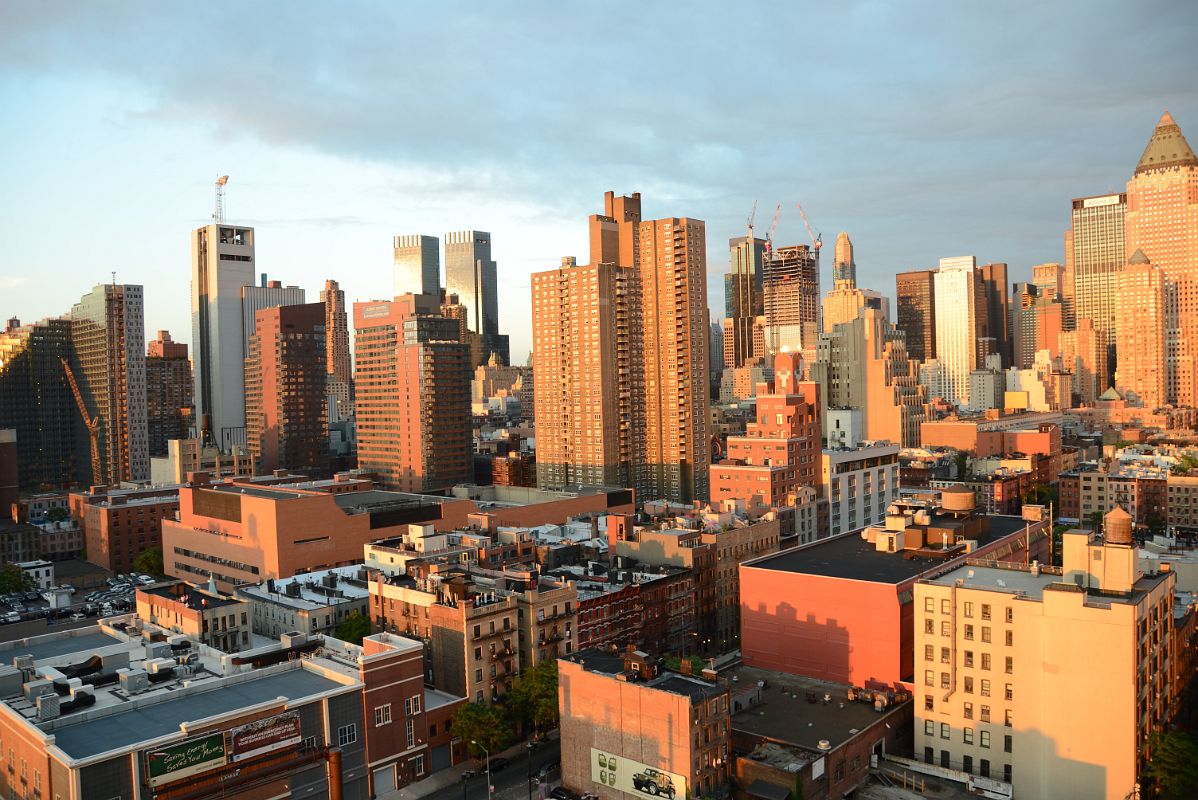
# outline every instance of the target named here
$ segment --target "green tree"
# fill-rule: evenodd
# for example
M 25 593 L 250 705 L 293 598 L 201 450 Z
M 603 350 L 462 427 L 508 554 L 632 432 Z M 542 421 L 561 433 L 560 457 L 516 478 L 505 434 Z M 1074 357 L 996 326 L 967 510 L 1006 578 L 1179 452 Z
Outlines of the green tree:
M 1103 514 L 1098 511 L 1094 511 L 1087 516 L 1088 522 L 1089 520 L 1091 530 L 1096 531 L 1096 532 L 1101 530 L 1103 521 Z
M 500 711 L 492 706 L 468 702 L 458 708 L 451 721 L 451 728 L 454 736 L 467 743 L 471 753 L 475 758 L 484 756 L 483 746 L 494 755 L 498 753 L 506 744 L 509 737 L 509 729 Z M 472 744 L 477 741 L 482 747 Z
M 161 578 L 165 575 L 163 556 L 162 551 L 160 547 L 151 547 L 139 554 L 134 560 L 132 564 L 134 570 L 154 577 Z
M 1198 797 L 1198 743 L 1193 734 L 1181 730 L 1153 734 L 1150 743 L 1150 759 L 1144 771 L 1145 779 L 1154 783 L 1159 797 L 1169 800 Z
M 1051 504 L 1057 506 L 1057 489 L 1040 483 L 1036 483 L 1022 496 L 1022 502 L 1026 504 L 1030 504 L 1047 506 Z
M 504 706 L 512 720 L 538 730 L 548 730 L 557 726 L 559 706 L 558 707 L 557 665 L 555 659 L 546 659 L 530 670 L 526 671 L 514 682 L 512 688 L 504 695 Z
M 47 512 L 46 516 L 49 521 L 54 522 L 66 521 L 70 517 L 69 512 L 66 508 L 58 507 L 53 507 Z
M 335 636 L 340 640 L 361 646 L 363 638 L 371 633 L 371 624 L 369 618 L 361 614 L 358 610 L 354 610 L 335 630 Z
M 955 459 L 956 473 L 955 478 L 961 480 L 966 479 L 969 475 L 969 459 L 966 453 L 961 452 L 956 455 Z
M 8 563 L 0 566 L 0 593 L 26 592 L 36 589 L 33 577 L 14 564 Z
M 1147 523 L 1148 534 L 1151 536 L 1162 536 L 1166 534 L 1167 528 L 1165 521 L 1155 515 L 1148 518 Z

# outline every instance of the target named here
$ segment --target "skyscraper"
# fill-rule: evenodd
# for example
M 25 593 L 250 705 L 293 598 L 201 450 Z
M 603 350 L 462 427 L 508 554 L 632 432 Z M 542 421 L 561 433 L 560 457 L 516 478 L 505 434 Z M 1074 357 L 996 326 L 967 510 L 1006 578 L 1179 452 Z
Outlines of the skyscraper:
M 270 307 L 257 312 L 255 333 L 250 340 L 250 351 L 245 366 L 247 447 L 261 472 L 270 472 L 276 469 L 305 470 L 319 475 L 327 471 L 329 460 L 327 389 L 326 305 L 322 303 Z
M 445 288 L 447 293 L 457 294 L 459 302 L 467 308 L 467 328 L 483 337 L 484 362 L 492 352 L 499 354 L 504 364 L 509 364 L 508 337 L 499 333 L 498 318 L 497 265 L 491 258 L 491 236 L 488 232 L 469 230 L 445 234 Z
M 936 357 L 943 370 L 943 385 L 946 399 L 962 407 L 968 406 L 970 390 L 969 376 L 978 364 L 978 328 L 977 321 L 979 297 L 984 297 L 978 289 L 978 277 L 975 258 L 970 256 L 941 259 L 939 269 L 934 275 Z
M 915 270 L 896 274 L 896 327 L 905 334 L 907 354 L 918 363 L 936 359 L 935 322 L 936 311 L 934 285 L 934 270 Z
M 1082 318 L 1077 320 L 1075 329 L 1060 334 L 1060 354 L 1063 367 L 1074 373 L 1073 389 L 1081 405 L 1093 405 L 1100 394 L 1111 384 L 1106 372 L 1108 349 L 1104 334 L 1094 328 L 1092 320 Z
M 393 236 L 394 280 L 394 297 L 409 293 L 437 295 L 441 287 L 440 274 L 439 241 L 437 237 L 418 234 Z
M 341 421 L 353 415 L 352 366 L 349 342 L 348 323 L 344 293 L 336 280 L 328 280 L 319 297 L 325 309 L 326 359 L 326 388 L 329 422 Z
M 61 361 L 72 359 L 71 322 L 66 318 L 54 318 L 23 326 L 15 319 L 10 320 L 0 338 L 0 418 L 5 428 L 15 429 L 19 485 L 26 490 L 37 490 L 40 486 L 60 487 L 72 481 L 87 482 L 89 460 L 86 454 L 87 440 L 77 438 L 78 413 L 65 376 Z
M 193 377 L 186 344 L 173 341 L 168 331 L 157 331 L 157 338 L 148 343 L 146 361 L 147 413 L 149 456 L 154 457 L 167 456 L 169 440 L 190 438 L 190 429 L 193 419 Z
M 1127 209 L 1125 221 L 1125 246 L 1128 253 L 1140 252 L 1163 271 L 1165 279 L 1174 285 L 1176 293 L 1176 334 L 1166 333 L 1166 337 L 1175 336 L 1176 343 L 1170 342 L 1170 357 L 1173 361 L 1167 402 L 1185 406 L 1198 406 L 1198 159 L 1171 115 L 1166 111 L 1160 119 L 1127 186 Z
M 795 352 L 806 351 L 813 357 L 819 330 L 820 285 L 817 254 L 807 245 L 777 247 L 766 262 L 763 274 L 763 295 L 766 321 L 765 340 L 767 350 L 771 355 L 784 350 Z
M 70 315 L 74 358 L 71 365 L 89 414 L 100 421 L 99 434 L 102 475 L 92 475 L 91 483 L 115 485 L 123 481 L 146 481 L 150 478 L 144 328 L 143 287 L 136 285 L 99 284 L 72 307 Z M 79 439 L 83 447 L 90 447 L 85 433 Z
M 1013 366 L 1019 369 L 1030 369 L 1040 350 L 1048 350 L 1053 357 L 1059 356 L 1060 348 L 1059 340 L 1063 324 L 1063 305 L 1051 294 L 1052 286 L 1045 288 L 1031 283 L 1016 283 L 1015 296 L 1011 313 L 1013 333 L 1014 353 Z
M 1007 263 L 997 262 L 978 267 L 976 283 L 981 294 L 982 301 L 978 303 L 976 310 L 978 330 L 977 335 L 979 339 L 991 339 L 993 343 L 984 343 L 978 355 L 979 364 L 989 352 L 998 352 L 1002 357 L 1004 365 L 1010 365 L 1012 360 L 1012 339 L 1009 327 L 1009 288 Z
M 825 295 L 822 305 L 822 331 L 828 332 L 834 329 L 836 325 L 856 319 L 868 308 L 879 311 L 885 321 L 890 322 L 889 299 L 876 291 L 858 288 L 849 279 L 836 280 L 833 290 Z
M 851 285 L 856 286 L 856 269 L 853 245 L 847 232 L 842 231 L 837 234 L 834 251 L 833 280 L 834 285 L 840 281 L 848 281 Z
M 762 291 L 762 271 L 766 250 L 766 242 L 762 239 L 743 236 L 729 239 L 730 269 L 725 278 L 725 333 L 733 347 L 724 349 L 724 366 L 741 367 L 747 359 L 754 357 L 753 346 L 753 323 L 764 311 Z
M 1071 214 L 1071 229 L 1065 234 L 1066 261 L 1062 284 L 1066 295 L 1066 327 L 1077 327 L 1082 319 L 1089 319 L 1107 346 L 1102 373 L 1108 379 L 1113 376 L 1117 357 L 1115 346 L 1117 338 L 1116 293 L 1120 274 L 1128 255 L 1125 249 L 1125 218 L 1127 203 L 1127 194 L 1114 194 L 1073 199 Z M 1100 395 L 1107 387 L 1102 385 L 1098 390 Z
M 686 502 L 707 497 L 710 444 L 708 437 L 709 376 L 704 224 L 686 217 L 641 221 L 640 194 L 618 197 L 609 191 L 605 196 L 605 212 L 589 219 L 591 264 L 580 267 L 566 261 L 561 268 L 533 275 L 534 359 L 539 486 L 550 489 L 589 474 L 604 474 L 637 489 L 638 497 Z
M 202 438 L 212 441 L 227 453 L 234 444 L 244 444 L 244 374 L 245 340 L 242 289 L 254 283 L 254 229 L 242 226 L 212 224 L 196 229 L 191 238 L 192 351 L 195 386 L 194 396 L 197 426 Z
M 266 273 L 261 273 L 259 285 L 249 285 L 242 287 L 242 317 L 243 359 L 249 355 L 249 340 L 255 334 L 257 323 L 257 312 L 264 309 L 290 305 L 300 305 L 306 303 L 306 291 L 298 286 L 284 286 L 281 281 L 269 279 Z
M 409 293 L 391 301 L 354 303 L 356 412 L 359 467 L 377 473 L 387 488 L 415 492 L 445 491 L 458 484 L 472 482 L 471 367 L 468 346 L 459 341 L 459 322 L 439 315 L 439 297 Z
M 1115 386 L 1130 403 L 1154 409 L 1170 402 L 1169 390 L 1174 381 L 1172 374 L 1174 362 L 1169 356 L 1170 349 L 1176 346 L 1169 333 L 1176 330 L 1177 304 L 1175 284 L 1169 280 L 1163 268 L 1151 263 L 1142 250 L 1136 250 L 1120 274 L 1117 289 L 1117 313 L 1119 320 L 1117 344 L 1118 359 Z

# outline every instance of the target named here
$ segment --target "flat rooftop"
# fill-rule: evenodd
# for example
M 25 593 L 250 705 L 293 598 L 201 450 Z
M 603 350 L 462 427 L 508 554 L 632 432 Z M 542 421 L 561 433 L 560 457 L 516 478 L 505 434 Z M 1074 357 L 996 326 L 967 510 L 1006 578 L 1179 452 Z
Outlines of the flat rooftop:
M 732 680 L 732 730 L 810 751 L 808 761 L 822 755 L 818 744 L 826 739 L 834 749 L 893 712 L 910 699 L 901 701 L 887 693 L 888 704 L 883 712 L 876 712 L 871 691 L 867 699 L 848 700 L 849 687 L 801 676 L 764 670 L 746 666 L 738 666 L 720 673 L 720 678 Z M 785 768 L 785 763 L 777 763 L 793 756 L 801 764 L 803 754 L 782 747 L 780 752 L 762 752 L 757 760 Z
M 138 588 L 142 593 L 159 597 L 181 603 L 190 609 L 217 608 L 236 604 L 241 602 L 238 598 L 212 593 L 201 587 L 194 586 L 181 582 L 175 583 L 162 583 Z
M 1022 569 L 1016 564 L 1006 567 L 979 566 L 966 564 L 926 582 L 931 584 L 949 586 L 956 584 L 965 588 L 978 589 L 1015 595 L 1042 602 L 1044 590 L 1083 592 L 1087 595 L 1086 602 L 1090 605 L 1105 605 L 1134 602 L 1145 593 L 1150 591 L 1168 577 L 1167 573 L 1144 574 L 1133 586 L 1130 594 L 1117 594 L 1085 589 L 1071 582 L 1067 582 L 1056 570 L 1048 571 L 1041 570 L 1038 575 L 1032 575 L 1029 569 Z
M 265 486 L 261 487 L 222 483 L 201 488 L 259 498 L 279 500 L 288 499 L 296 499 L 308 496 L 303 493 Z
M 124 643 L 123 639 L 110 635 L 98 627 L 81 629 L 87 631 L 78 635 L 57 637 L 49 636 L 34 637 L 30 639 L 9 641 L 0 644 L 0 653 L 4 653 L 3 660 L 11 664 L 11 658 L 21 655 L 31 655 L 36 662 L 76 653 L 103 648 Z
M 362 565 L 354 565 L 301 574 L 290 578 L 273 580 L 274 591 L 270 591 L 267 582 L 238 587 L 238 594 L 253 599 L 300 610 L 312 611 L 338 604 L 369 599 L 369 581 L 359 578 L 359 574 L 365 571 Z M 286 588 L 292 585 L 298 587 L 298 595 L 289 595 Z M 326 585 L 325 578 L 336 576 L 332 586 Z
M 333 495 L 336 504 L 344 511 L 351 514 L 400 507 L 415 507 L 438 504 L 448 499 L 443 497 L 381 490 L 363 490 L 365 491 L 346 492 Z
M 713 683 L 679 673 L 663 670 L 653 678 L 643 681 L 637 680 L 637 685 L 686 696 L 695 701 L 724 694 L 725 686 L 721 683 Z M 617 674 L 624 672 L 624 652 L 613 653 L 606 650 L 595 648 L 576 652 L 563 658 L 583 666 L 585 671 L 608 676 L 614 680 Z
M 179 732 L 181 723 L 223 714 L 282 697 L 294 701 L 342 687 L 340 683 L 309 670 L 292 668 L 282 672 L 258 676 L 254 674 L 247 680 L 235 683 L 213 681 L 208 690 L 180 696 L 165 697 L 161 702 L 143 705 L 116 713 L 72 723 L 70 717 L 65 717 L 66 724 L 53 730 L 56 745 L 73 758 L 80 759 Z
M 745 563 L 746 567 L 878 583 L 899 584 L 965 554 L 960 551 L 947 558 L 919 556 L 915 550 L 891 553 L 877 551 L 875 544 L 868 541 L 858 531 L 820 540 Z M 979 548 L 1024 529 L 1030 523 L 1017 516 L 1001 515 L 986 515 L 989 522 L 988 528 L 976 541 Z M 942 522 L 937 516 L 932 523 Z

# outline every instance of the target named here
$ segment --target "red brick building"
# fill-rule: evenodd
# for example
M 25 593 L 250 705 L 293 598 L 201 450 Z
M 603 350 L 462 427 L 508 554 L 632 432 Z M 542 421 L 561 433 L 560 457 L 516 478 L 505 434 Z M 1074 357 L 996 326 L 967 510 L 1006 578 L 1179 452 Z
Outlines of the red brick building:
M 161 528 L 163 520 L 172 520 L 179 508 L 179 489 L 174 487 L 138 490 L 123 490 L 94 487 L 85 492 L 72 492 L 70 496 L 71 514 L 83 530 L 87 560 L 113 572 L 128 572 L 134 569 L 133 562 L 142 553 L 151 548 L 162 546 Z M 188 576 L 196 580 L 204 576 Z

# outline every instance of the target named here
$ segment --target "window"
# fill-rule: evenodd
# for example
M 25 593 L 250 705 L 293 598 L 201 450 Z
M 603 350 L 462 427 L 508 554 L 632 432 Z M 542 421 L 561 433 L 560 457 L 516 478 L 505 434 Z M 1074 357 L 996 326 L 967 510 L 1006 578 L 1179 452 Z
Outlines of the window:
M 984 670 L 991 670 L 991 657 L 989 653 L 981 653 L 981 668 Z
M 948 689 L 950 685 L 949 680 L 949 673 L 945 672 L 942 672 L 941 675 L 940 685 L 942 689 Z
M 352 723 L 338 728 L 338 744 L 343 747 L 356 742 L 357 736 L 356 723 Z
M 942 722 L 940 725 L 940 735 L 942 739 L 949 739 L 951 734 L 951 729 L 949 723 Z
M 925 670 L 925 686 L 934 686 L 935 675 L 933 670 Z
M 964 638 L 968 640 L 974 640 L 974 626 L 971 624 L 966 624 L 964 627 Z
M 981 638 L 983 642 L 987 643 L 991 642 L 991 630 L 989 626 L 982 626 L 981 632 Z
M 1005 633 L 1005 646 L 1013 646 L 1013 631 L 1007 630 Z
M 1004 735 L 1004 752 L 1011 753 L 1013 744 L 1013 737 L 1010 735 Z
M 1009 684 L 1005 684 L 1004 698 L 1008 701 L 1013 701 L 1013 684 Z
M 946 615 L 951 613 L 951 605 L 949 599 L 946 598 L 941 600 L 941 613 Z
M 932 720 L 925 720 L 924 727 L 925 735 L 930 736 L 935 736 L 935 722 Z
M 989 697 L 991 693 L 991 681 L 988 679 L 982 679 L 981 684 L 981 689 L 980 694 L 985 697 Z
M 374 712 L 375 726 L 378 727 L 392 723 L 392 708 L 390 703 L 373 708 Z
M 929 694 L 925 698 L 925 710 L 931 711 L 934 710 L 934 700 L 933 696 Z
M 964 651 L 964 667 L 973 667 L 974 663 L 974 656 L 973 651 L 968 651 Z
M 1006 709 L 1004 713 L 1004 727 L 1012 727 L 1012 713 L 1010 709 Z
M 986 705 L 982 705 L 980 709 L 980 720 L 984 722 L 990 722 L 990 706 Z
M 974 689 L 974 679 L 968 676 L 964 678 L 964 692 L 973 694 Z
M 971 773 L 973 768 L 973 760 L 971 755 L 964 755 L 962 762 L 962 770 L 968 773 Z
M 973 602 L 964 602 L 964 609 L 963 613 L 964 617 L 969 618 L 973 617 Z
M 973 719 L 973 704 L 969 702 L 965 702 L 963 708 L 963 715 L 965 719 Z
M 930 619 L 925 619 L 925 633 L 930 634 L 934 634 L 935 630 L 935 625 L 934 620 Z
M 990 764 L 989 760 L 985 759 L 980 759 L 980 772 L 983 777 L 989 777 L 990 773 Z
M 941 662 L 946 664 L 950 662 L 950 649 L 947 647 L 941 647 Z
M 405 714 L 409 716 L 415 715 L 421 713 L 421 697 L 416 695 L 405 699 Z
M 991 620 L 991 604 L 981 604 L 981 618 L 984 620 Z
M 1011 783 L 1012 779 L 1012 764 L 1004 764 L 1003 774 L 1003 778 L 1004 782 Z
M 934 646 L 929 644 L 930 645 L 925 645 L 925 660 L 930 661 L 934 659 Z
M 949 621 L 942 621 L 941 626 L 941 636 L 951 636 L 951 625 Z
M 974 732 L 973 728 L 967 728 L 969 727 L 963 729 L 963 742 L 966 744 L 973 744 L 974 740 Z
M 924 757 L 925 763 L 932 764 L 934 761 L 934 747 L 924 747 Z
M 990 732 L 986 730 L 982 730 L 980 733 L 980 746 L 984 748 L 990 748 Z M 984 760 L 983 764 L 987 763 Z
M 405 728 L 407 748 L 410 749 L 415 747 L 414 722 L 410 717 L 405 723 Z
M 1009 656 L 1005 658 L 1005 670 L 1006 674 L 1013 674 L 1013 657 Z
M 1009 624 L 1013 622 L 1013 607 L 1005 607 L 1005 621 Z

